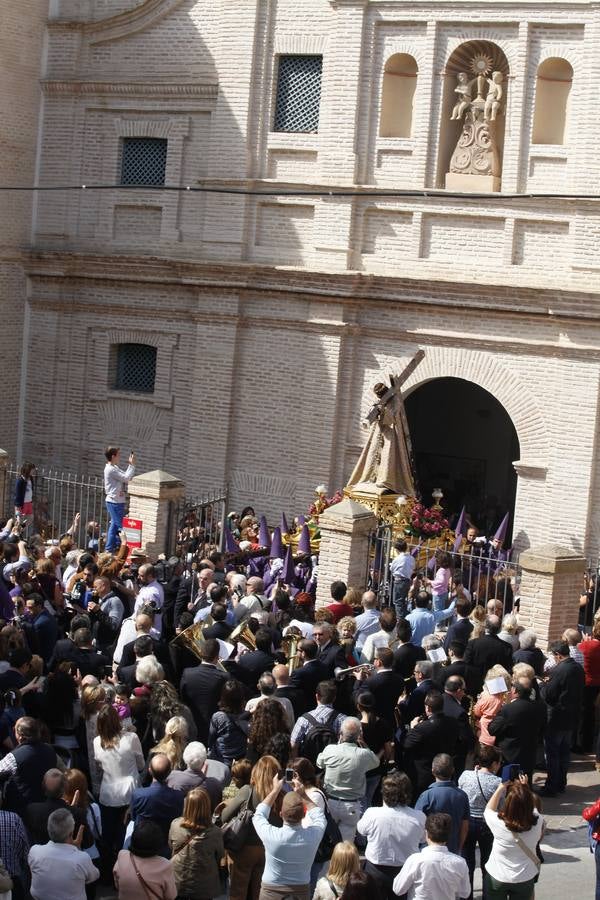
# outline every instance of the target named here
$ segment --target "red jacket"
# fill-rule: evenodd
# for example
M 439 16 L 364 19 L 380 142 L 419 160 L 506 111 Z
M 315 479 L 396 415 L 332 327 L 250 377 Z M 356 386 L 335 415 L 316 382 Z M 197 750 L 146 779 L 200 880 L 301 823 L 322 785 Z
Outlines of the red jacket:
M 582 811 L 582 815 L 585 820 L 592 823 L 596 817 L 600 815 L 600 797 L 593 805 L 586 808 Z M 593 840 L 600 841 L 600 830 L 594 830 L 591 835 Z
M 584 640 L 578 645 L 584 657 L 585 682 L 586 686 L 600 686 L 600 640 L 593 638 L 589 640 Z

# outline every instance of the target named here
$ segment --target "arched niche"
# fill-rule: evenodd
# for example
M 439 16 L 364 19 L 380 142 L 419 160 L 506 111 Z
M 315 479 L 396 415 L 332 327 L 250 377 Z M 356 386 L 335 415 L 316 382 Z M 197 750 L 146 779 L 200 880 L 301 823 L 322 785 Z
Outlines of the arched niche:
M 536 80 L 535 103 L 532 137 L 532 144 L 557 145 L 562 145 L 566 143 L 566 135 L 568 124 L 569 101 L 573 77 L 573 68 L 567 60 L 556 57 L 552 57 L 543 61 L 538 67 Z
M 410 138 L 412 134 L 414 103 L 414 98 L 417 84 L 418 64 L 412 55 L 404 53 L 397 53 L 390 57 L 385 64 L 383 79 L 379 136 L 386 138 Z
M 450 163 L 464 127 L 464 112 L 462 118 L 452 119 L 453 109 L 462 96 L 456 92 L 460 73 L 466 73 L 473 100 L 477 97 L 478 91 L 477 77 L 485 79 L 483 94 L 485 98 L 489 89 L 488 81 L 494 72 L 500 72 L 503 97 L 493 125 L 494 139 L 497 150 L 499 167 L 498 184 L 489 190 L 499 190 L 503 155 L 505 128 L 505 115 L 508 92 L 509 65 L 503 50 L 496 44 L 490 41 L 473 40 L 465 42 L 455 49 L 447 61 L 444 72 L 444 83 L 442 95 L 440 136 L 436 185 L 441 188 L 446 187 L 446 176 L 450 169 Z M 476 190 L 486 190 L 479 185 Z
M 457 515 L 464 504 L 476 523 L 485 531 L 498 524 L 507 511 L 512 515 L 515 505 L 517 477 L 513 464 L 520 457 L 520 445 L 515 425 L 506 409 L 493 394 L 471 381 L 455 377 L 440 377 L 422 383 L 406 393 L 405 404 L 419 486 L 423 499 L 428 503 L 435 486 L 444 491 L 444 507 L 447 513 Z

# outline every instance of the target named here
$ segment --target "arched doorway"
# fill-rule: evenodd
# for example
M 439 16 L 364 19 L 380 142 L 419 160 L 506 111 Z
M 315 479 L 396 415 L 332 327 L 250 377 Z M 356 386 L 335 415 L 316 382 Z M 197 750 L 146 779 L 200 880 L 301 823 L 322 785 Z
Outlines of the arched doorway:
M 492 394 L 475 384 L 460 378 L 435 378 L 414 389 L 404 400 L 410 432 L 420 494 L 425 503 L 430 504 L 432 489 L 439 487 L 444 492 L 443 506 L 450 517 L 457 515 L 464 503 L 472 519 L 484 534 L 490 534 L 508 510 L 511 514 L 511 528 L 515 501 L 517 477 L 512 463 L 520 457 L 518 436 L 508 413 Z

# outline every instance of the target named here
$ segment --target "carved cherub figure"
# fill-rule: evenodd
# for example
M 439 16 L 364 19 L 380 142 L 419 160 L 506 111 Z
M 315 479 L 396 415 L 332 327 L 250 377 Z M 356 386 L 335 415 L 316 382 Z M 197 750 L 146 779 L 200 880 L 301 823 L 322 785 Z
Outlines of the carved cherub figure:
M 496 71 L 492 73 L 492 77 L 487 79 L 488 85 L 488 91 L 485 103 L 484 112 L 484 119 L 490 121 L 494 121 L 500 108 L 503 97 L 503 88 L 502 86 L 503 78 L 502 72 Z
M 457 78 L 458 83 L 454 90 L 458 97 L 457 101 L 453 108 L 452 112 L 451 119 L 460 119 L 472 100 L 472 82 L 470 82 L 467 73 L 463 72 L 459 72 Z

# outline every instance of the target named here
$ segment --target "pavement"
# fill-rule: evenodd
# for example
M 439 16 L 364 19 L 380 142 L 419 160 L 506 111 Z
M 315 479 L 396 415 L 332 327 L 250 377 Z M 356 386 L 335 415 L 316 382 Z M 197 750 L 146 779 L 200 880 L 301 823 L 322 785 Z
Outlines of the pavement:
M 587 824 L 581 817 L 582 809 L 596 801 L 600 793 L 600 773 L 596 772 L 593 755 L 585 756 L 573 755 L 571 762 L 567 791 L 558 798 L 543 798 L 543 812 L 546 822 L 546 830 L 541 846 L 545 861 L 541 868 L 540 878 L 535 891 L 535 900 L 593 900 L 595 888 L 595 869 L 594 858 L 589 849 Z M 115 890 L 102 885 L 97 892 L 97 900 L 113 900 L 116 896 Z M 481 873 L 477 868 L 475 878 L 474 900 L 481 900 Z M 544 772 L 535 772 L 534 785 L 542 785 L 545 780 Z M 222 895 L 218 900 L 227 900 L 226 895 Z
M 546 822 L 546 830 L 541 846 L 545 861 L 541 868 L 540 878 L 535 891 L 535 900 L 565 900 L 575 897 L 579 900 L 593 900 L 595 888 L 595 869 L 594 858 L 589 849 L 587 824 L 581 817 L 582 809 L 596 801 L 600 793 L 600 773 L 596 772 L 593 755 L 585 756 L 572 755 L 567 791 L 557 798 L 543 798 L 543 812 Z M 481 900 L 481 880 L 479 869 L 475 881 L 474 900 Z M 534 775 L 534 786 L 544 784 L 545 774 L 537 771 Z

